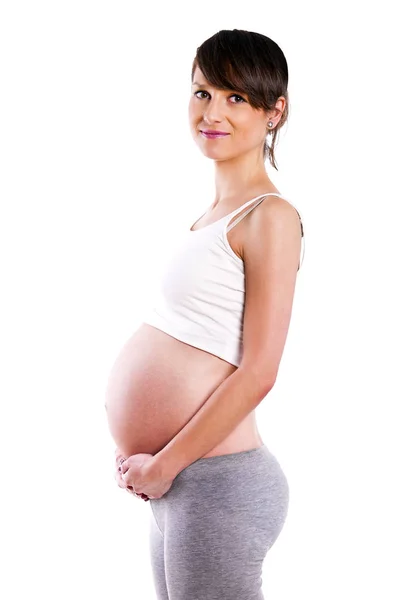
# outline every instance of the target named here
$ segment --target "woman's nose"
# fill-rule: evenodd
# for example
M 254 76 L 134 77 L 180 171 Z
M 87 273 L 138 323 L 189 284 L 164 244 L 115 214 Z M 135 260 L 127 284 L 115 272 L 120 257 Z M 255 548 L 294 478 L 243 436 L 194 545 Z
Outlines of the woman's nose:
M 205 123 L 210 124 L 217 122 L 222 122 L 224 117 L 223 113 L 223 109 L 222 100 L 218 100 L 214 98 L 208 102 L 204 110 L 203 115 L 203 119 Z

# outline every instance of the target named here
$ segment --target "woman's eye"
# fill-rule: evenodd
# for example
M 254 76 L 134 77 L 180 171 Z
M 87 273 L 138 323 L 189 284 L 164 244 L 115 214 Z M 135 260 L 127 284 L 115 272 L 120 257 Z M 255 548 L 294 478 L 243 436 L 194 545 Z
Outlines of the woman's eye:
M 193 96 L 197 96 L 197 94 L 206 94 L 207 92 L 200 90 L 199 90 L 193 94 L 195 95 Z
M 234 97 L 238 98 L 243 102 L 245 102 L 245 99 L 244 99 L 240 96 L 236 94 L 233 94 L 232 97 Z M 233 102 L 236 103 L 242 103 L 240 102 Z
M 231 98 L 234 97 L 239 99 L 239 101 L 236 101 L 232 103 L 234 104 L 239 104 L 247 101 L 237 94 L 233 94 L 229 97 Z M 208 93 L 202 90 L 199 90 L 195 92 L 194 95 L 200 99 L 203 99 L 199 97 L 196 95 L 198 94 L 208 94 Z

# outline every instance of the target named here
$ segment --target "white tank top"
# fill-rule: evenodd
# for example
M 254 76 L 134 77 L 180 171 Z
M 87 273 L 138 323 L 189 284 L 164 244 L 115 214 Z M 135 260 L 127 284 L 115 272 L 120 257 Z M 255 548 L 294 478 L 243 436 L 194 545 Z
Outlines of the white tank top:
M 233 252 L 226 234 L 268 195 L 283 195 L 272 192 L 253 198 L 229 214 L 210 224 L 197 230 L 188 229 L 168 263 L 161 279 L 158 292 L 150 309 L 145 315 L 143 322 L 163 331 L 176 339 L 215 355 L 238 367 L 241 361 L 243 350 L 242 346 L 243 320 L 245 297 L 245 282 L 244 261 Z M 228 226 L 229 221 L 247 206 L 250 207 Z M 296 210 L 300 220 L 303 240 L 304 236 L 302 219 L 296 207 L 290 203 Z M 303 264 L 304 251 L 302 255 L 298 269 Z

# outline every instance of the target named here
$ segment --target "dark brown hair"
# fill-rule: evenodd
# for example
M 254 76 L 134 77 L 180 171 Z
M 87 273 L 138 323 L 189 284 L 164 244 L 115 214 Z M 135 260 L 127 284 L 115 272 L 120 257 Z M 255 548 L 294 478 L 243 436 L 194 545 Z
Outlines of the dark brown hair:
M 197 48 L 196 55 L 193 62 L 191 76 L 192 82 L 196 67 L 199 67 L 207 81 L 212 85 L 220 89 L 231 89 L 248 95 L 249 102 L 252 107 L 269 111 L 275 108 L 275 104 L 280 96 L 285 97 L 286 101 L 283 113 L 276 127 L 269 131 L 264 145 L 263 152 L 264 160 L 268 157 L 272 166 L 278 171 L 275 158 L 274 150 L 277 134 L 287 120 L 289 111 L 288 80 L 288 66 L 284 55 L 278 44 L 268 37 L 259 33 L 244 30 L 235 29 L 231 30 L 221 30 L 206 40 Z M 270 135 L 272 137 L 270 147 L 267 142 Z

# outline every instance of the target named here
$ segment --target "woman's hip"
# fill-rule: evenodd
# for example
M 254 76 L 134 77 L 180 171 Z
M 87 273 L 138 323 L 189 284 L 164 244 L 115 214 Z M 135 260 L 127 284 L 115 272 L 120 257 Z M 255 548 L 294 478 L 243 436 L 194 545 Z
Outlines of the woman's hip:
M 275 456 L 269 451 L 265 444 L 251 450 L 199 459 L 181 471 L 175 478 L 171 487 L 165 495 L 158 499 L 151 499 L 150 504 L 160 530 L 164 533 L 166 523 L 182 523 L 195 529 L 218 526 L 225 520 L 238 527 L 253 531 L 268 530 L 268 540 L 271 528 L 276 531 L 280 531 L 287 516 L 289 500 L 289 488 L 287 478 Z

